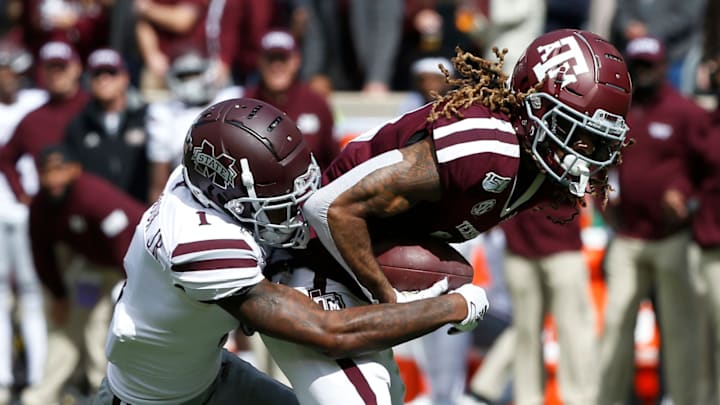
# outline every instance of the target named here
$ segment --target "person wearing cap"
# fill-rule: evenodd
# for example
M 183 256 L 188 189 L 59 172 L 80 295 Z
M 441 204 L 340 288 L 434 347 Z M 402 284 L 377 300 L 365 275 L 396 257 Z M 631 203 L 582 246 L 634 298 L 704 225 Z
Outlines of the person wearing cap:
M 30 205 L 30 234 L 34 258 L 39 277 L 49 292 L 50 303 L 48 332 L 50 342 L 47 372 L 50 376 L 44 386 L 45 403 L 36 398 L 32 403 L 47 404 L 59 402 L 61 390 L 79 369 L 87 379 L 91 393 L 96 391 L 104 377 L 107 363 L 104 352 L 105 339 L 112 312 L 111 290 L 124 276 L 123 259 L 145 207 L 123 191 L 100 177 L 84 171 L 78 159 L 65 144 L 49 145 L 41 152 L 38 161 L 41 189 Z
M 700 337 L 699 301 L 688 256 L 691 218 L 696 207 L 695 165 L 700 155 L 700 142 L 708 131 L 707 114 L 693 101 L 681 95 L 666 80 L 667 58 L 664 44 L 655 37 L 641 37 L 628 42 L 625 55 L 633 83 L 633 98 L 627 121 L 634 144 L 624 152 L 623 162 L 610 176 L 615 184 L 605 215 L 613 234 L 604 261 L 607 278 L 607 297 L 601 342 L 600 367 L 599 405 L 620 403 L 626 399 L 631 386 L 634 354 L 634 331 L 640 302 L 654 293 L 660 327 L 665 390 L 674 404 L 695 404 L 704 403 L 698 396 L 700 362 L 707 360 L 698 353 L 702 343 Z
M 16 168 L 16 164 L 24 154 L 37 158 L 40 151 L 48 145 L 56 143 L 63 139 L 65 130 L 68 124 L 88 102 L 90 95 L 79 85 L 82 72 L 82 65 L 74 49 L 65 42 L 47 42 L 39 51 L 40 74 L 43 79 L 43 85 L 49 96 L 46 103 L 24 116 L 18 124 L 9 140 L 0 150 L 0 170 L 5 175 L 9 185 L 18 201 L 28 205 L 32 196 L 23 189 L 20 174 Z
M 412 63 L 411 68 L 414 89 L 408 95 L 401 103 L 399 109 L 398 113 L 404 113 L 410 111 L 434 100 L 433 93 L 444 94 L 450 87 L 446 80 L 445 76 L 438 66 L 442 66 L 449 71 L 450 75 L 454 76 L 454 69 L 450 60 L 444 57 L 425 57 L 419 59 Z
M 127 70 L 122 57 L 117 51 L 109 48 L 102 48 L 90 53 L 86 64 L 91 100 L 79 114 L 71 121 L 66 130 L 64 141 L 78 157 L 86 170 L 107 180 L 134 197 L 138 201 L 144 203 L 148 202 L 148 175 L 146 115 L 147 107 L 132 91 Z
M 47 347 L 45 316 L 43 311 L 42 288 L 35 273 L 28 233 L 28 207 L 18 202 L 4 177 L 0 174 L 0 255 L 0 306 L 0 404 L 8 399 L 12 385 L 34 385 L 41 381 Z M 23 81 L 32 63 L 32 57 L 28 51 L 6 39 L 0 42 L 0 135 L 0 145 L 7 143 L 19 121 L 28 113 L 46 102 L 48 93 L 39 89 L 25 87 Z M 26 381 L 16 380 L 13 375 L 13 306 L 6 304 L 14 298 L 19 310 L 17 319 L 24 344 L 27 369 Z M 31 158 L 25 157 L 18 164 L 18 169 L 25 181 L 23 187 L 27 194 L 37 187 L 37 178 Z
M 266 33 L 262 38 L 260 44 L 261 52 L 258 64 L 260 78 L 258 86 L 248 87 L 245 92 L 245 97 L 258 99 L 269 103 L 288 114 L 297 124 L 309 145 L 312 152 L 321 168 L 326 168 L 339 152 L 339 143 L 333 138 L 333 129 L 334 123 L 331 108 L 326 99 L 300 80 L 298 76 L 302 61 L 296 42 L 292 35 L 286 31 L 278 30 L 273 30 Z

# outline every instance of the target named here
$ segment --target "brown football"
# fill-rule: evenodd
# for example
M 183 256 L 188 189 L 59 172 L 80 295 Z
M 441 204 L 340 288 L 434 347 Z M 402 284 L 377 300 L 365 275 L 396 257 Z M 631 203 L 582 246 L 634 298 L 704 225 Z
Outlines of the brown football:
M 444 277 L 448 277 L 449 288 L 454 289 L 473 280 L 473 269 L 470 263 L 456 250 L 446 242 L 432 238 L 425 238 L 412 241 L 392 240 L 381 241 L 374 244 L 374 250 L 377 260 L 391 284 L 398 290 L 403 291 L 418 290 L 427 288 Z

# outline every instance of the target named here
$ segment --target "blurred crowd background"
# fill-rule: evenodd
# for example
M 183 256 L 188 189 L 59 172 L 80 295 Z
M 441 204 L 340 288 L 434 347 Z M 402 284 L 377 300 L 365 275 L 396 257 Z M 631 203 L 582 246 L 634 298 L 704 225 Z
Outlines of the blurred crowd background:
M 88 403 L 104 374 L 103 348 L 128 237 L 143 210 L 158 197 L 172 169 L 180 162 L 184 137 L 194 118 L 206 105 L 231 97 L 255 97 L 276 105 L 296 121 L 322 167 L 326 167 L 349 140 L 379 123 L 431 101 L 432 93 L 448 90 L 441 64 L 452 77 L 456 47 L 496 61 L 495 47 L 507 50 L 502 68 L 509 74 L 524 48 L 539 34 L 561 28 L 580 28 L 599 33 L 627 55 L 636 95 L 628 120 L 634 142 L 624 157 L 628 168 L 610 174 L 616 190 L 605 211 L 598 208 L 606 202 L 590 201 L 572 221 L 554 221 L 543 211 L 521 215 L 476 240 L 457 247 L 475 267 L 477 282 L 488 286 L 492 312 L 474 334 L 450 338 L 442 331 L 396 349 L 396 356 L 407 386 L 408 404 L 652 404 L 701 405 L 717 403 L 720 383 L 715 363 L 719 359 L 720 291 L 720 228 L 720 206 L 719 191 L 720 114 L 715 113 L 720 81 L 720 3 L 712 0 L 239 0 L 0 0 L 0 316 L 0 404 L 38 405 Z M 282 380 L 256 339 L 237 337 L 227 347 Z

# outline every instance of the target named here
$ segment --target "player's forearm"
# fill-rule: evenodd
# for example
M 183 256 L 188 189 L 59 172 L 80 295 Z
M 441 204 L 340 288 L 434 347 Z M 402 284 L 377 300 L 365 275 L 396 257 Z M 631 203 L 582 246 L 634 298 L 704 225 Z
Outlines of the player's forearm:
M 266 335 L 312 347 L 330 356 L 343 357 L 388 348 L 430 332 L 445 324 L 460 322 L 467 316 L 467 304 L 461 294 L 449 294 L 434 298 L 399 304 L 366 305 L 335 311 L 325 311 L 307 296 L 289 287 L 264 281 L 250 289 L 245 295 L 230 297 L 217 303 L 247 325 Z
M 332 344 L 320 347 L 321 351 L 329 356 L 340 357 L 360 354 L 371 351 L 382 350 L 413 339 L 428 333 L 446 324 L 462 321 L 467 314 L 467 305 L 464 299 L 458 294 L 448 294 L 436 298 L 416 301 L 404 304 L 385 304 L 350 308 L 342 311 L 332 311 L 326 312 L 327 333 L 332 337 Z

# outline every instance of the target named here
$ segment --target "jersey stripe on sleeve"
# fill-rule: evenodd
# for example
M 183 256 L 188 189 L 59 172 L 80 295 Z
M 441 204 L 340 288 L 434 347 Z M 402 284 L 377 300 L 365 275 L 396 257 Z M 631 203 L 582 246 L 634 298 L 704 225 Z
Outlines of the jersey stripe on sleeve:
M 181 264 L 172 264 L 171 270 L 177 272 L 200 271 L 207 270 L 215 270 L 233 268 L 248 268 L 257 266 L 257 260 L 251 259 L 213 259 L 209 260 L 202 260 Z
M 186 293 L 196 299 L 203 301 L 220 299 L 230 295 L 244 288 L 258 283 L 264 278 L 262 274 L 260 259 L 249 243 L 242 239 L 212 239 L 178 244 L 171 254 L 171 266 L 172 276 L 176 285 L 182 286 Z

